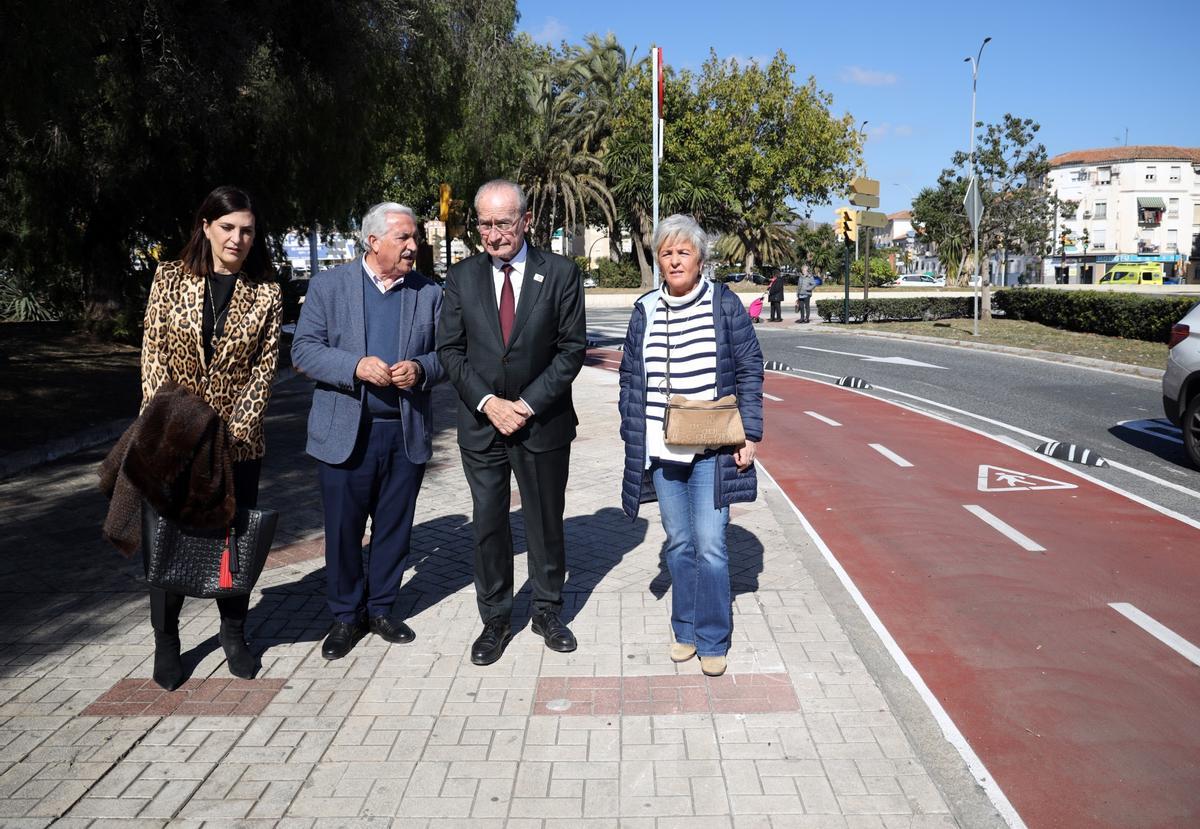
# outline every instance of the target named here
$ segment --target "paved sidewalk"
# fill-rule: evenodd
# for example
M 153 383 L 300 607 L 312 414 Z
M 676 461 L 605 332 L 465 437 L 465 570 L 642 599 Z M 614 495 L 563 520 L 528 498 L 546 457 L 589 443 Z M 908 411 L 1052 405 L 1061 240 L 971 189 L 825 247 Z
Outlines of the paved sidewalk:
M 345 826 L 670 829 L 680 827 L 885 829 L 997 825 L 994 812 L 855 612 L 779 493 L 764 476 L 759 501 L 734 508 L 730 531 L 735 627 L 728 675 L 706 680 L 695 661 L 676 666 L 668 658 L 670 584 L 659 556 L 663 535 L 655 505 L 632 523 L 618 509 L 621 458 L 614 373 L 589 366 L 574 385 L 581 435 L 574 445 L 566 524 L 569 570 L 565 613 L 581 644 L 575 654 L 553 654 L 528 628 L 528 587 L 518 596 L 514 639 L 501 661 L 483 669 L 469 664 L 468 649 L 479 628 L 471 572 L 470 502 L 454 442 L 451 391 L 438 389 L 436 453 L 419 500 L 413 547 L 398 608 L 418 634 L 411 645 L 389 645 L 370 635 L 346 658 L 329 664 L 319 654 L 326 627 L 320 509 L 313 463 L 302 453 L 310 385 L 300 378 L 277 386 L 267 424 L 269 447 L 259 503 L 283 512 L 275 549 L 253 599 L 248 629 L 264 665 L 257 680 L 233 680 L 224 666 L 214 602 L 188 600 L 180 627 L 192 679 L 171 695 L 149 681 L 153 644 L 139 563 L 125 562 L 98 537 L 105 504 L 94 485 L 99 448 L 0 483 L 0 521 L 5 529 L 0 568 L 0 814 L 1 826 Z M 519 499 L 514 492 L 515 528 L 521 530 Z

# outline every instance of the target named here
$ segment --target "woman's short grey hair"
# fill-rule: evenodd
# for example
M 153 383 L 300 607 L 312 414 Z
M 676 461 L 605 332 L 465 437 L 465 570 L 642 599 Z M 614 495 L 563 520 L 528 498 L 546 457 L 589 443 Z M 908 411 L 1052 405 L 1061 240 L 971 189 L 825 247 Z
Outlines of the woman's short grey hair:
M 416 214 L 410 207 L 394 202 L 382 202 L 372 206 L 363 217 L 360 228 L 360 238 L 364 248 L 369 249 L 369 237 L 373 235 L 380 237 L 387 231 L 387 216 L 396 213 L 407 215 L 413 220 L 414 224 L 418 224 Z
M 702 265 L 708 258 L 708 236 L 692 216 L 681 214 L 673 214 L 660 221 L 653 233 L 652 242 L 653 250 L 656 256 L 663 243 L 673 240 L 682 240 L 690 243 L 696 251 L 699 257 L 699 261 Z
M 476 192 L 473 203 L 476 212 L 478 216 L 480 200 L 484 193 L 493 189 L 509 189 L 517 199 L 518 216 L 523 216 L 527 211 L 528 200 L 525 192 L 516 182 L 505 179 L 493 179 L 480 187 Z

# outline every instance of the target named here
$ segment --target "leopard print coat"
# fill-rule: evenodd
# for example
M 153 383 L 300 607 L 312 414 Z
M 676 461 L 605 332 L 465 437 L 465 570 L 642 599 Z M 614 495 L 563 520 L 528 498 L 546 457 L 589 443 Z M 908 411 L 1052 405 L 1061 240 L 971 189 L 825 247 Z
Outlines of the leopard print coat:
M 279 284 L 269 281 L 257 282 L 240 273 L 229 302 L 223 335 L 214 340 L 212 365 L 206 365 L 201 332 L 203 304 L 206 300 L 205 280 L 191 273 L 180 261 L 161 263 L 155 276 L 146 309 L 142 355 L 142 411 L 168 377 L 202 397 L 220 415 L 229 429 L 232 461 L 260 458 L 265 454 L 263 422 L 277 364 L 282 313 L 282 299 Z

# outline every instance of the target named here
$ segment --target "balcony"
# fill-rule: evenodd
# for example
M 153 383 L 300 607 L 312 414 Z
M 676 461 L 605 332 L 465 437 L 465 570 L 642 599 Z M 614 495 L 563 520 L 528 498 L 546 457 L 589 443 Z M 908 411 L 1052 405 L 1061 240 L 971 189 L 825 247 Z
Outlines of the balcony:
M 1138 240 L 1138 254 L 1155 254 L 1159 253 L 1160 247 L 1158 244 L 1145 240 Z

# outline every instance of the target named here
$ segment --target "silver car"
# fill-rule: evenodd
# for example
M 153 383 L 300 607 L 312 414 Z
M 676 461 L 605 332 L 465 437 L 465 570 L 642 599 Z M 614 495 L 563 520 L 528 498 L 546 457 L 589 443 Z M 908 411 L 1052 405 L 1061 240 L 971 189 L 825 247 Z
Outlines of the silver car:
M 1167 418 L 1181 429 L 1186 450 L 1193 465 L 1200 468 L 1200 304 L 1196 304 L 1178 323 L 1173 326 L 1169 341 L 1168 361 L 1162 384 L 1163 406 Z

